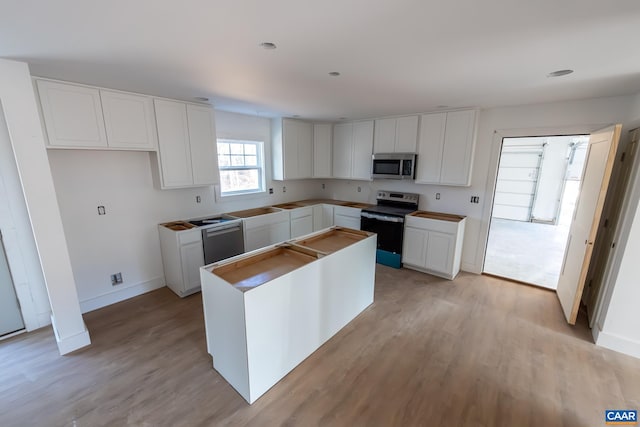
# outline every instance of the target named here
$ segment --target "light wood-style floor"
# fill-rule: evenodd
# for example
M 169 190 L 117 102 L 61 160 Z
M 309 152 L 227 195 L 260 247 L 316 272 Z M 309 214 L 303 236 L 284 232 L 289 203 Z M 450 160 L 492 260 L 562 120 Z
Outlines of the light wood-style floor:
M 0 426 L 280 426 L 604 426 L 604 409 L 640 409 L 640 361 L 593 345 L 584 319 L 575 327 L 566 326 L 554 292 L 464 273 L 452 283 L 416 272 L 378 266 L 375 303 L 250 407 L 214 370 L 206 350 L 200 293 L 181 300 L 166 288 L 84 315 L 94 344 L 67 356 L 59 356 L 50 327 L 0 342 Z

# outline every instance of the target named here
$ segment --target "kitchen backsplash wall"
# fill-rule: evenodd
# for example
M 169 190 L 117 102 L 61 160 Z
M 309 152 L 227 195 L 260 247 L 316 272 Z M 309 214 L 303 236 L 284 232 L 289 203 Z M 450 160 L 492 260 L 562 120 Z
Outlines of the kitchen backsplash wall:
M 216 112 L 217 136 L 253 139 L 262 139 L 265 143 L 267 188 L 273 188 L 275 194 L 216 200 L 213 187 L 167 190 L 160 190 L 155 187 L 152 179 L 150 155 L 145 152 L 75 150 L 49 150 L 48 154 L 81 304 L 85 308 L 110 304 L 164 285 L 157 223 L 190 218 L 295 200 L 319 197 L 323 194 L 320 181 L 300 181 L 270 182 L 270 123 L 269 119 L 223 112 Z M 110 274 L 122 272 L 124 283 L 115 287 L 111 285 Z M 98 206 L 105 206 L 106 215 L 98 215 Z M 196 196 L 201 196 L 201 203 L 196 203 Z

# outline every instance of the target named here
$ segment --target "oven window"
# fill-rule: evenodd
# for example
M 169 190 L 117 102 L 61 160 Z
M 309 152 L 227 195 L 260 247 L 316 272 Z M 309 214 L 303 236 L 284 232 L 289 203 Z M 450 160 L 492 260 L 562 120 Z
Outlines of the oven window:
M 374 160 L 373 165 L 373 174 L 379 174 L 400 175 L 400 160 Z

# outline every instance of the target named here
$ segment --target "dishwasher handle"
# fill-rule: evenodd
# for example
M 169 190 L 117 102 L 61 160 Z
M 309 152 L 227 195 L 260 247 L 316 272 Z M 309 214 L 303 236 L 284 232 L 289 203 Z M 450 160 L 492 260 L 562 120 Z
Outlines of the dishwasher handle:
M 241 224 L 234 224 L 224 227 L 216 227 L 208 229 L 203 230 L 203 238 L 208 238 L 217 236 L 234 232 L 241 230 Z

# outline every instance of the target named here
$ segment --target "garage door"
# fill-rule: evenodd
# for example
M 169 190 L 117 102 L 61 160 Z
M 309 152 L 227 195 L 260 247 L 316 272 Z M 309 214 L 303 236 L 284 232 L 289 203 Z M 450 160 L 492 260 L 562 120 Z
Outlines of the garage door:
M 543 148 L 535 148 L 503 147 L 499 168 L 492 217 L 522 221 L 530 221 L 532 208 L 534 203 L 543 152 Z

